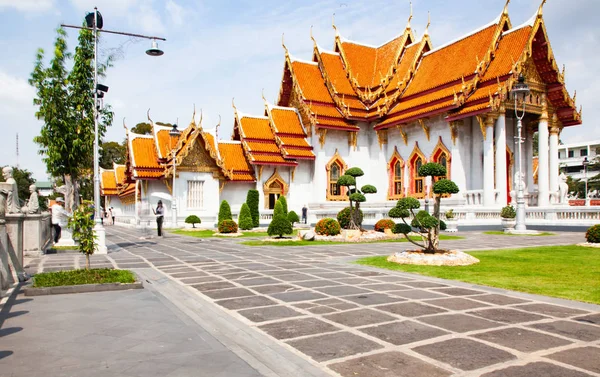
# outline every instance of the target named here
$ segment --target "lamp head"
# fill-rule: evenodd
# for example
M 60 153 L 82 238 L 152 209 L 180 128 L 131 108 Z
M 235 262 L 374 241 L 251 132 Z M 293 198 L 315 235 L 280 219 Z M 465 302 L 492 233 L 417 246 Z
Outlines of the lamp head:
M 152 41 L 151 48 L 146 51 L 146 54 L 150 56 L 160 56 L 164 54 L 164 52 L 158 48 L 158 44 L 156 40 L 153 39 Z
M 89 28 L 93 28 L 94 26 L 95 19 L 94 14 L 95 13 L 91 12 L 87 14 L 85 18 L 87 27 Z M 103 20 L 102 16 L 100 12 L 96 10 L 97 18 L 97 29 L 102 29 L 103 25 Z
M 522 73 L 521 73 L 518 78 L 517 82 L 511 91 L 514 96 L 518 99 L 524 100 L 526 96 L 530 93 L 530 90 L 528 86 L 525 82 L 525 78 Z
M 104 92 L 108 92 L 109 88 L 108 86 L 101 84 L 97 84 L 96 89 L 99 91 Z
M 176 128 L 178 127 L 177 124 L 173 124 L 172 128 L 169 132 L 169 135 L 173 137 L 178 136 L 180 135 L 180 131 Z

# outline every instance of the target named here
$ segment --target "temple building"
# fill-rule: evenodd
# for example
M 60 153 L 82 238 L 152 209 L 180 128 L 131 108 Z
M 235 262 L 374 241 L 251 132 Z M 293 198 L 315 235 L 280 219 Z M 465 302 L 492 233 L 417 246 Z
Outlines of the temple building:
M 398 36 L 376 47 L 345 39 L 334 24 L 335 35 L 332 51 L 321 47 L 313 37 L 313 55 L 305 61 L 292 56 L 284 44 L 285 60 L 277 104 L 264 101 L 264 109 L 254 115 L 245 114 L 234 106 L 233 133 L 230 141 L 219 138 L 219 126 L 207 130 L 195 116 L 179 136 L 170 136 L 170 128 L 153 124 L 153 135 L 127 134 L 127 163 L 102 172 L 102 187 L 107 203 L 120 211 L 123 219 L 138 219 L 144 207 L 154 206 L 161 197 L 169 198 L 173 190 L 173 165 L 176 165 L 175 196 L 180 221 L 190 214 L 197 214 L 205 225 L 215 222 L 220 201 L 228 200 L 235 214 L 244 202 L 249 189 L 259 190 L 262 223 L 268 222 L 277 196 L 286 195 L 289 209 L 298 212 L 306 204 L 311 220 L 333 216 L 348 203 L 346 191 L 335 182 L 347 169 L 354 166 L 362 168 L 366 175 L 357 179 L 358 185 L 371 184 L 379 189 L 362 206 L 367 223 L 383 217 L 399 198 L 410 196 L 425 201 L 432 197 L 432 182 L 418 175 L 419 166 L 430 161 L 446 165 L 448 178 L 457 183 L 460 192 L 443 200 L 443 204 L 454 209 L 477 210 L 497 210 L 510 202 L 518 179 L 515 104 L 511 91 L 521 74 L 531 91 L 524 103 L 522 176 L 529 206 L 550 207 L 558 204 L 559 166 L 558 140 L 562 128 L 581 124 L 581 113 L 565 86 L 564 68 L 559 70 L 547 35 L 541 6 L 531 19 L 519 26 L 513 27 L 508 14 L 508 2 L 497 18 L 462 37 L 439 46 L 433 44 L 427 28 L 418 38 L 411 27 L 412 14 L 405 28 Z M 534 170 L 532 134 L 539 133 L 539 157 Z M 170 204 L 166 202 L 168 221 Z

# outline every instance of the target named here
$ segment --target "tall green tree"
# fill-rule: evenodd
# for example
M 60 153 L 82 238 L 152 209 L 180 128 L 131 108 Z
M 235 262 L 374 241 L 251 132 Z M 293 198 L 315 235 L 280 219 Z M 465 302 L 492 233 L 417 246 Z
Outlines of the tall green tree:
M 112 141 L 101 143 L 100 156 L 100 166 L 105 169 L 113 169 L 113 163 L 120 164 L 124 164 L 126 159 L 126 145 L 124 144 Z
M 135 126 L 131 128 L 131 132 L 134 133 L 142 135 L 151 135 L 152 133 L 152 126 L 150 123 L 142 122 L 135 125 Z
M 62 179 L 65 184 L 62 188 L 68 210 L 72 210 L 79 201 L 80 181 L 85 171 L 90 171 L 93 165 L 94 119 L 93 72 L 94 50 L 94 37 L 92 32 L 84 29 L 79 32 L 78 45 L 73 56 L 68 50 L 66 41 L 67 35 L 63 28 L 58 28 L 54 49 L 54 54 L 47 68 L 44 64 L 45 53 L 42 48 L 38 50 L 34 67 L 29 82 L 36 90 L 34 105 L 39 106 L 35 116 L 44 122 L 39 135 L 33 139 L 40 146 L 39 153 L 43 157 L 48 173 L 54 177 Z M 99 140 L 103 136 L 107 128 L 112 122 L 113 114 L 109 106 L 99 110 Z M 103 75 L 109 63 L 110 59 L 105 63 L 99 65 L 99 75 Z M 70 71 L 66 67 L 72 57 L 73 65 Z

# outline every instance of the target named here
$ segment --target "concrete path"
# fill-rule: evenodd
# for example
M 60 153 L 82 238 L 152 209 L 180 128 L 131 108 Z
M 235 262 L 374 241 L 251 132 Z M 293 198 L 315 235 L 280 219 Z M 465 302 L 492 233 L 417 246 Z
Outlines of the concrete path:
M 0 315 L 0 376 L 55 377 L 71 376 L 110 377 L 192 376 L 221 377 L 257 377 L 262 375 L 191 320 L 169 302 L 151 289 L 142 290 L 47 296 L 39 296 L 32 299 L 15 293 L 4 306 Z
M 135 230 L 109 227 L 109 240 L 114 243 L 108 256 L 93 256 L 93 266 L 111 266 L 132 269 L 144 276 L 147 283 L 264 375 L 289 376 L 355 376 L 374 377 L 423 376 L 559 376 L 563 377 L 600 376 L 600 306 L 525 294 L 348 264 L 348 260 L 363 256 L 388 254 L 410 245 L 395 243 L 362 244 L 301 247 L 247 247 L 230 240 L 168 236 L 164 239 L 144 240 Z M 466 240 L 442 242 L 449 247 L 467 249 L 476 245 L 476 249 L 577 243 L 584 239 L 581 233 L 566 233 L 548 237 L 496 236 L 469 233 Z M 83 264 L 83 256 L 59 254 L 45 257 L 28 267 L 33 271 L 73 268 Z

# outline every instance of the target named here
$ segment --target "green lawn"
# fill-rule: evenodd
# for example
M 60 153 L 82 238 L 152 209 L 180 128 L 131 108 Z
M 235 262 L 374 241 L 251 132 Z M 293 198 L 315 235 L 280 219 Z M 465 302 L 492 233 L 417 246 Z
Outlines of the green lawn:
M 52 272 L 36 274 L 33 279 L 33 287 L 45 287 L 64 286 L 88 284 L 111 283 L 131 283 L 135 282 L 135 277 L 133 273 L 127 270 L 101 269 L 92 269 L 88 270 L 82 269 L 77 270 Z
M 349 242 L 329 241 L 303 241 L 305 240 L 297 241 L 286 241 L 274 242 L 255 240 L 257 241 L 248 241 L 242 242 L 243 245 L 252 246 L 307 246 L 330 245 L 349 244 Z M 400 242 L 409 242 L 404 238 L 397 239 L 389 239 L 376 241 L 366 242 L 362 243 L 377 243 Z M 458 236 L 440 235 L 440 240 L 455 240 L 464 239 L 464 237 Z M 416 241 L 421 241 L 421 237 L 410 237 Z
M 503 231 L 485 231 L 482 233 L 489 235 L 497 235 L 516 236 L 525 236 L 523 235 L 530 236 L 554 236 L 555 234 L 556 233 L 546 232 L 542 232 L 538 234 L 520 234 L 506 233 Z
M 573 246 L 546 246 L 542 247 L 485 251 L 474 251 L 468 253 L 481 260 L 479 264 L 458 267 L 401 265 L 386 261 L 387 256 L 371 257 L 360 259 L 355 263 L 376 267 L 413 273 L 518 291 L 600 304 L 600 252 L 595 249 Z
M 194 231 L 186 230 L 172 230 L 171 233 L 175 234 L 195 237 L 200 238 L 208 238 L 212 237 L 216 232 L 212 230 L 198 230 Z M 239 238 L 244 237 L 266 237 L 268 236 L 267 232 L 253 232 L 245 231 L 247 232 L 242 232 L 242 236 L 239 236 Z M 293 232 L 293 235 L 297 234 L 296 228 Z M 229 237 L 223 236 L 214 236 L 217 237 L 227 238 Z

